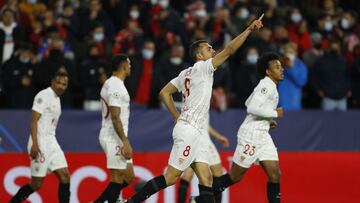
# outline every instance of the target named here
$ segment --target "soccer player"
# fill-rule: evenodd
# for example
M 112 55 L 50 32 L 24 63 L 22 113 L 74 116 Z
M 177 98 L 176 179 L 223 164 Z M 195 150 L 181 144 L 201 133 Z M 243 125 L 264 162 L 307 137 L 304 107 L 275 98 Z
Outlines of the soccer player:
M 248 98 L 245 103 L 248 113 L 238 131 L 238 142 L 237 147 L 233 156 L 233 163 L 230 172 L 215 180 L 213 184 L 213 191 L 215 195 L 221 192 L 228 187 L 240 181 L 249 168 L 255 161 L 259 160 L 262 167 L 268 177 L 267 190 L 267 195 L 269 203 L 280 203 L 280 170 L 278 160 L 278 155 L 277 150 L 268 131 L 271 128 L 277 127 L 277 123 L 272 119 L 282 117 L 284 114 L 282 108 L 277 107 L 279 98 L 277 90 L 277 83 L 283 79 L 283 69 L 278 55 L 273 53 L 268 53 L 261 56 L 257 63 L 259 73 L 265 76 L 259 83 Z M 200 202 L 200 198 L 196 196 L 196 202 Z
M 132 155 L 132 148 L 128 139 L 128 126 L 130 110 L 129 108 L 130 102 L 130 97 L 124 83 L 125 78 L 129 76 L 131 71 L 131 65 L 128 56 L 122 54 L 113 57 L 111 64 L 112 72 L 112 76 L 107 80 L 105 82 L 101 90 L 102 112 L 102 126 L 100 131 L 99 140 L 102 147 L 106 155 L 107 163 L 107 167 L 110 171 L 110 183 L 104 191 L 95 201 L 97 203 L 101 203 L 107 201 L 110 203 L 116 202 L 119 196 L 121 190 L 131 183 L 134 178 L 133 164 L 131 159 Z
M 212 172 L 213 180 L 220 177 L 223 173 L 222 168 L 221 161 L 219 153 L 214 144 L 210 138 L 210 136 L 220 143 L 225 147 L 229 147 L 229 142 L 227 138 L 226 137 L 222 135 L 212 127 L 209 125 L 208 135 L 206 141 L 207 139 L 207 144 L 209 155 L 209 164 L 211 172 Z M 194 173 L 194 172 L 191 167 L 190 167 L 184 170 L 184 172 L 180 179 L 180 184 L 178 190 L 178 199 L 177 203 L 184 203 L 186 202 L 187 190 L 191 180 L 192 180 Z M 221 194 L 223 193 L 219 193 L 215 198 L 215 202 L 217 203 L 221 203 L 222 196 Z
M 190 54 L 196 62 L 193 66 L 182 71 L 179 76 L 170 81 L 160 92 L 160 98 L 171 114 L 176 124 L 173 130 L 173 137 L 174 143 L 170 154 L 168 167 L 165 174 L 158 176 L 147 182 L 141 190 L 125 202 L 132 203 L 140 203 L 155 193 L 171 185 L 175 184 L 177 180 L 181 175 L 183 171 L 191 165 L 199 180 L 199 187 L 201 202 L 213 202 L 212 183 L 212 177 L 208 163 L 208 151 L 205 144 L 207 133 L 207 115 L 209 110 L 213 81 L 213 72 L 231 56 L 244 42 L 251 32 L 262 27 L 263 14 L 259 19 L 255 20 L 247 29 L 229 43 L 220 53 L 216 54 L 212 47 L 204 40 L 197 41 L 192 44 L 190 50 Z M 184 95 L 184 105 L 179 115 L 172 98 L 172 94 L 178 91 Z
M 32 109 L 31 121 L 30 125 L 31 129 L 31 135 L 28 142 L 28 149 L 31 159 L 30 165 L 31 167 L 31 180 L 29 184 L 22 186 L 16 194 L 10 201 L 10 203 L 17 203 L 27 199 L 29 195 L 38 190 L 41 186 L 47 174 L 48 170 L 55 173 L 59 180 L 58 198 L 60 203 L 68 203 L 70 198 L 70 175 L 65 157 L 55 137 L 56 128 L 61 114 L 61 105 L 59 96 L 63 94 L 67 88 L 68 84 L 68 75 L 64 72 L 57 72 L 54 76 L 51 82 L 51 86 L 41 91 L 35 96 Z

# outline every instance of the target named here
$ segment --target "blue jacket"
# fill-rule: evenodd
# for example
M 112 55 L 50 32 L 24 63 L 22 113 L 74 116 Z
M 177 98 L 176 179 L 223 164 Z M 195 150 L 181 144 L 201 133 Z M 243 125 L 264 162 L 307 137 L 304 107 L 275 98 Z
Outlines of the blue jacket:
M 308 71 L 307 67 L 301 60 L 296 58 L 294 62 L 294 66 L 292 67 L 285 67 L 284 70 L 284 79 L 279 84 L 278 90 L 279 92 L 279 106 L 283 108 L 285 110 L 301 110 L 302 106 L 301 104 L 302 100 L 302 87 L 306 84 L 308 77 Z

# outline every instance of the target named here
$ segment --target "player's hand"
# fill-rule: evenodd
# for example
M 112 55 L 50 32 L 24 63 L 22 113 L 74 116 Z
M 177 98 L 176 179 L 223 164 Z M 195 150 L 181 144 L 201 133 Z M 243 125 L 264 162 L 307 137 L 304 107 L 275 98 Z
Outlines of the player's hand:
M 122 153 L 125 158 L 128 159 L 128 160 L 132 158 L 132 155 L 133 151 L 131 146 L 128 140 L 127 139 L 124 143 L 124 145 L 122 149 Z
M 281 108 L 277 108 L 276 111 L 279 118 L 283 117 L 284 115 L 283 109 L 280 107 Z
M 252 22 L 248 28 L 250 31 L 258 30 L 259 29 L 263 27 L 262 20 L 264 16 L 264 12 L 259 18 Z
M 278 125 L 276 121 L 275 120 L 271 120 L 270 123 L 270 129 L 276 128 Z
M 221 136 L 216 140 L 221 144 L 222 144 L 223 147 L 229 147 L 229 141 L 225 136 Z
M 32 144 L 31 150 L 30 151 L 30 155 L 32 159 L 36 159 L 41 153 L 39 146 L 36 144 Z

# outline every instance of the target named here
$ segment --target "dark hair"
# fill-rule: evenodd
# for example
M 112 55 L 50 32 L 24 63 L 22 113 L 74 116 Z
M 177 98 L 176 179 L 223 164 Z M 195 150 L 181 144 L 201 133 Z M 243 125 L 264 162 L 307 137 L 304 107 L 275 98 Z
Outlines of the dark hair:
M 127 61 L 128 57 L 128 56 L 124 54 L 121 54 L 114 56 L 111 61 L 111 71 L 114 72 L 118 70 L 120 65 L 121 64 Z
M 269 62 L 273 60 L 280 60 L 280 59 L 279 55 L 273 52 L 267 52 L 269 53 L 265 53 L 260 56 L 257 62 L 257 66 L 258 72 L 261 78 L 266 76 L 266 71 L 269 67 Z
M 200 51 L 200 44 L 205 43 L 209 43 L 205 40 L 198 40 L 196 41 L 191 44 L 190 51 L 190 57 L 194 60 L 196 61 L 197 60 L 196 56 Z
M 54 74 L 53 79 L 56 79 L 58 77 L 68 77 L 68 73 L 66 71 L 60 70 L 58 71 Z

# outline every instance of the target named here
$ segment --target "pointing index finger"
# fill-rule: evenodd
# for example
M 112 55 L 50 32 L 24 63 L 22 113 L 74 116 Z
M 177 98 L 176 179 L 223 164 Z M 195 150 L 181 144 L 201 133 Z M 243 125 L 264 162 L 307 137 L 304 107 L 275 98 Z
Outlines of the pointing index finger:
M 260 22 L 264 16 L 264 13 L 262 13 L 262 14 L 258 19 Z

